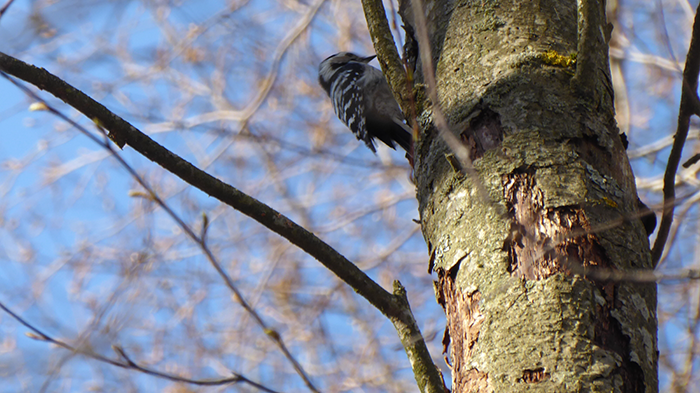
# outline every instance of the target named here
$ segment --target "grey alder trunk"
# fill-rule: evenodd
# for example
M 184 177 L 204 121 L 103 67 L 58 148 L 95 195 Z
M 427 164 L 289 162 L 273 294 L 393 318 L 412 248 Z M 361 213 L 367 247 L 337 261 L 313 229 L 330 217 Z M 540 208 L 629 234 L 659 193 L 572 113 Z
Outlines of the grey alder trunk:
M 474 169 L 461 171 L 436 128 L 434 107 L 428 102 L 420 58 L 416 63 L 417 116 L 422 130 L 415 152 L 415 175 L 423 233 L 431 255 L 430 269 L 437 272 L 436 293 L 448 319 L 443 343 L 449 352 L 453 392 L 657 392 L 656 285 L 625 282 L 600 282 L 582 272 L 597 268 L 620 270 L 652 268 L 648 240 L 636 213 L 638 207 L 634 178 L 616 127 L 606 42 L 610 32 L 604 19 L 604 4 L 596 1 L 547 0 L 459 1 L 438 0 L 424 3 L 440 108 L 453 132 L 469 150 Z M 409 0 L 400 3 L 400 12 L 405 24 L 416 27 Z

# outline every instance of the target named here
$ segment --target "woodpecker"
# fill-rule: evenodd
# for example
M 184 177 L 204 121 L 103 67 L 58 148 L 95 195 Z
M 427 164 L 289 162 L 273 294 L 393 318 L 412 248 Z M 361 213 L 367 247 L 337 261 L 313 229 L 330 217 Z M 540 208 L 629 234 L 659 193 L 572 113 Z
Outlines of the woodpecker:
M 319 82 L 331 99 L 334 110 L 340 120 L 344 122 L 358 140 L 362 140 L 371 151 L 376 152 L 373 138 L 377 138 L 391 148 L 395 150 L 395 143 L 402 147 L 409 157 L 412 140 L 412 131 L 403 121 L 403 115 L 389 88 L 388 84 L 381 71 L 367 64 L 367 63 L 377 56 L 362 57 L 349 52 L 340 52 L 329 57 L 322 61 L 319 67 Z

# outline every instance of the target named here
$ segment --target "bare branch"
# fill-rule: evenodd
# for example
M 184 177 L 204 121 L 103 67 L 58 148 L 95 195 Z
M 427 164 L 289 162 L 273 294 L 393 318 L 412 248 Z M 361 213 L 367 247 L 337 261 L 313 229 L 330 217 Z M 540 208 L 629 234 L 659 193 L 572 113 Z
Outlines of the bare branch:
M 399 315 L 400 311 L 393 296 L 373 281 L 352 263 L 323 241 L 285 216 L 254 198 L 204 172 L 162 146 L 121 118 L 80 91 L 45 70 L 27 64 L 0 52 L 0 70 L 15 76 L 49 92 L 70 105 L 91 119 L 98 119 L 103 128 L 109 131 L 113 139 L 129 145 L 135 150 L 195 187 L 257 221 L 315 258 L 387 316 Z
M 4 54 L 0 54 L 0 69 L 37 86 L 53 94 L 98 123 L 108 131 L 111 138 L 129 146 L 197 188 L 242 212 L 288 240 L 318 260 L 388 317 L 392 320 L 403 341 L 412 343 L 411 348 L 406 348 L 409 357 L 413 362 L 416 353 L 427 355 L 423 363 L 415 362 L 414 366 L 433 367 L 431 381 L 439 380 L 438 390 L 429 390 L 442 392 L 442 380 L 428 353 L 407 302 L 402 302 L 400 297 L 389 293 L 373 281 L 363 272 L 327 244 L 277 211 L 206 173 L 169 151 L 89 97 L 43 69 L 36 68 Z M 211 263 L 231 288 L 232 283 L 221 267 L 216 263 Z M 270 329 L 268 334 L 272 339 L 280 336 Z M 278 343 L 285 354 L 288 354 L 280 341 Z M 193 233 L 189 236 L 197 241 L 198 237 Z M 306 383 L 313 390 L 312 385 Z
M 655 243 L 652 249 L 652 260 L 655 266 L 659 261 L 664 249 L 673 220 L 675 193 L 675 179 L 682 153 L 688 134 L 691 116 L 696 113 L 697 101 L 698 76 L 700 72 L 700 23 L 700 4 L 696 12 L 690 44 L 683 73 L 682 92 L 677 127 L 674 141 L 664 176 L 664 201 L 661 221 Z
M 404 114 L 408 114 L 412 113 L 411 105 L 412 99 L 412 93 L 406 77 L 406 73 L 396 47 L 389 25 L 384 7 L 381 0 L 362 0 L 365 16 L 377 57 L 383 72 Z

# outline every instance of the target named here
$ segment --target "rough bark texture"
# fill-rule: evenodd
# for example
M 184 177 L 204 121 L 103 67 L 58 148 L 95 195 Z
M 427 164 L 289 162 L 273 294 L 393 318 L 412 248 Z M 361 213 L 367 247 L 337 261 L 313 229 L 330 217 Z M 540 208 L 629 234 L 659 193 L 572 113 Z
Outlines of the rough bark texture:
M 423 233 L 431 254 L 430 269 L 437 272 L 436 294 L 448 317 L 443 345 L 449 350 L 453 392 L 510 392 L 533 391 L 562 392 L 657 392 L 656 285 L 619 282 L 598 282 L 580 273 L 583 267 L 621 270 L 651 268 L 648 242 L 642 225 L 636 217 L 637 199 L 633 176 L 615 124 L 612 92 L 605 41 L 606 25 L 594 19 L 579 20 L 580 13 L 603 11 L 596 1 L 547 0 L 463 1 L 440 0 L 424 3 L 436 73 L 439 105 L 454 132 L 469 149 L 476 175 L 458 171 L 433 123 L 434 108 L 417 85 L 419 123 L 423 131 L 416 146 L 415 175 Z M 578 72 L 572 60 L 587 22 L 599 33 L 586 35 L 587 47 L 596 50 L 585 56 L 586 72 Z M 409 0 L 399 6 L 405 23 L 414 26 Z M 416 64 L 416 81 L 422 81 L 420 60 Z

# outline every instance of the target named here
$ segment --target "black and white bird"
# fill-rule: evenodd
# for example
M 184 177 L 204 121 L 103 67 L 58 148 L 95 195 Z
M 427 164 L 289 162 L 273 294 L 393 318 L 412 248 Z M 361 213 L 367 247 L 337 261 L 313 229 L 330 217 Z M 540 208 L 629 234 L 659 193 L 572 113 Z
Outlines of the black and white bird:
M 329 57 L 322 61 L 319 67 L 319 82 L 331 99 L 335 113 L 347 126 L 359 140 L 364 141 L 368 148 L 376 153 L 374 138 L 379 139 L 388 146 L 395 150 L 395 143 L 402 147 L 410 155 L 412 139 L 412 131 L 403 121 L 403 115 L 389 88 L 388 84 L 381 71 L 367 64 L 376 56 L 362 57 L 349 52 L 340 52 Z

